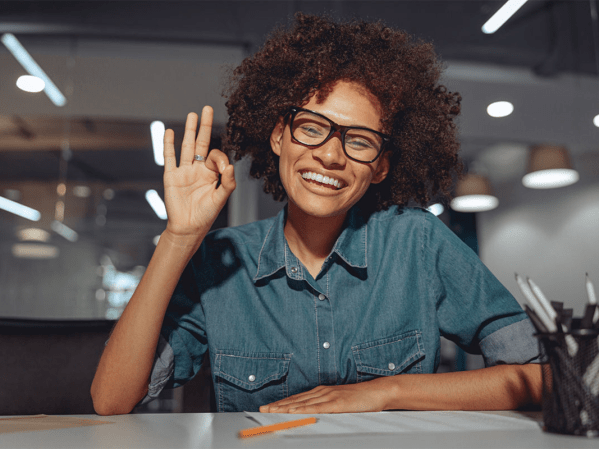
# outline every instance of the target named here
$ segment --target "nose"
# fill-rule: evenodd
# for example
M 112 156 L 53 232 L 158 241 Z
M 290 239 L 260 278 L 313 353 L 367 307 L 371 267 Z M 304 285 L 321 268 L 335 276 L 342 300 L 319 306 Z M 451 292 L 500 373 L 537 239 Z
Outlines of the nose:
M 344 167 L 346 160 L 342 145 L 342 137 L 340 132 L 336 131 L 328 140 L 318 147 L 312 149 L 312 153 L 313 157 L 321 162 L 324 167 Z

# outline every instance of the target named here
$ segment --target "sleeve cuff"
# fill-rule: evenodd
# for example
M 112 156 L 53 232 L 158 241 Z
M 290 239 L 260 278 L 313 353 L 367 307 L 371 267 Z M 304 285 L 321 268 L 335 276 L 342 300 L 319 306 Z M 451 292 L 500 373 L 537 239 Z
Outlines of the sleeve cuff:
M 150 378 L 147 395 L 136 405 L 142 405 L 147 403 L 156 398 L 161 392 L 173 373 L 174 367 L 174 353 L 172 348 L 170 345 L 162 335 L 160 334 L 153 366 L 150 376 Z
M 504 364 L 517 364 L 540 363 L 539 345 L 533 335 L 535 331 L 529 319 L 526 318 L 522 320 L 504 327 L 492 333 L 480 341 L 480 347 L 482 352 L 486 367 Z

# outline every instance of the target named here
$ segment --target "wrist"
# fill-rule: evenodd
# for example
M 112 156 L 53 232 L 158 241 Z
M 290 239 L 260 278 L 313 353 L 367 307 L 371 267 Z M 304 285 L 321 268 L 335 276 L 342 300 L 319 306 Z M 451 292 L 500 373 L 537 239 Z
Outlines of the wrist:
M 171 231 L 167 228 L 163 232 L 160 237 L 159 243 L 180 249 L 197 250 L 206 234 L 193 235 L 187 234 L 178 234 Z

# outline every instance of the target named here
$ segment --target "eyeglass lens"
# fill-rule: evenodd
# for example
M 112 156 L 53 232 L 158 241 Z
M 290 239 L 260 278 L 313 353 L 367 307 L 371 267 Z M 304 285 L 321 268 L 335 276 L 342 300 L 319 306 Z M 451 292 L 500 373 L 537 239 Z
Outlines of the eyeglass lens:
M 331 130 L 331 124 L 323 118 L 317 115 L 304 111 L 299 111 L 296 115 L 292 123 L 292 134 L 295 139 L 301 143 L 312 146 L 322 144 L 327 138 Z M 367 162 L 376 158 L 380 151 L 383 141 L 382 137 L 375 133 L 367 130 L 359 129 L 348 129 L 345 135 L 344 144 L 346 153 L 352 158 L 358 160 Z

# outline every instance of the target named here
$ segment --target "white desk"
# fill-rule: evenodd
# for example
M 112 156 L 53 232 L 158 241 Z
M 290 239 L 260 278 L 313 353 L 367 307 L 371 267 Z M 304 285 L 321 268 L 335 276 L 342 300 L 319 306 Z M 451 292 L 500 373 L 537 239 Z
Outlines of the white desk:
M 503 448 L 549 448 L 562 449 L 599 447 L 599 439 L 551 434 L 542 431 L 540 427 L 532 426 L 527 430 L 499 431 L 485 431 L 417 432 L 377 435 L 369 435 L 288 438 L 283 437 L 280 432 L 241 440 L 237 436 L 238 431 L 256 425 L 241 413 L 223 413 L 219 414 L 144 414 L 104 417 L 93 415 L 81 415 L 77 417 L 109 421 L 113 424 L 20 433 L 0 434 L 0 448 L 74 449 L 79 448 L 101 449 L 120 448 L 242 448 L 246 449 L 261 448 L 355 448 L 366 449 L 383 447 L 404 448 L 449 449 L 482 448 L 486 449 Z M 541 421 L 541 413 L 493 412 L 486 411 L 525 420 Z M 425 420 L 428 412 L 419 412 Z

